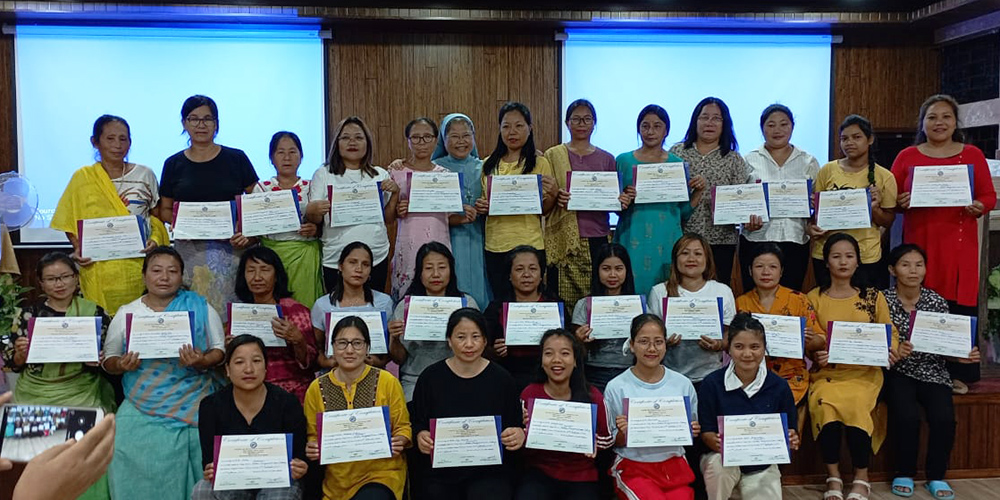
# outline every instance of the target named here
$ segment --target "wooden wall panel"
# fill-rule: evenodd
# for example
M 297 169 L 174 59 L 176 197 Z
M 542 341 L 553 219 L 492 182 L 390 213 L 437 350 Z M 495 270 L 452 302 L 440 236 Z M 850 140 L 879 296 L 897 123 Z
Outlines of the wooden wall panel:
M 12 36 L 5 35 L 0 37 L 0 172 L 15 170 L 17 166 L 16 145 L 16 119 L 14 95 L 15 82 L 14 77 L 15 64 L 14 59 L 14 41 Z
M 496 119 L 498 109 L 507 100 L 518 100 L 528 105 L 533 115 L 536 144 L 541 150 L 557 143 L 559 130 L 559 45 L 550 33 L 539 35 L 384 33 L 348 28 L 335 32 L 333 41 L 328 44 L 328 115 L 331 135 L 337 123 L 346 116 L 359 115 L 365 120 L 375 136 L 374 163 L 383 165 L 408 154 L 403 130 L 407 122 L 419 116 L 427 116 L 438 121 L 451 112 L 462 112 L 470 116 L 476 125 L 479 150 L 482 156 L 489 154 L 495 144 L 498 127 Z

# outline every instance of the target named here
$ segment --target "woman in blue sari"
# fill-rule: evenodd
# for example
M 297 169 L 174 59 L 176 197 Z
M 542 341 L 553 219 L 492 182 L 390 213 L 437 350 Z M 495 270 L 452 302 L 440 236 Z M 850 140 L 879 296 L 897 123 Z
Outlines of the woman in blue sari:
M 431 158 L 433 162 L 462 175 L 462 191 L 465 214 L 452 214 L 449 219 L 452 252 L 455 258 L 458 288 L 473 297 L 477 304 L 488 304 L 491 299 L 490 288 L 486 277 L 484 257 L 484 218 L 477 218 L 477 213 L 474 207 L 475 201 L 480 198 L 482 189 L 480 182 L 483 162 L 479 157 L 476 145 L 474 125 L 469 117 L 460 113 L 452 113 L 444 118 L 441 124 L 439 142 Z
M 103 369 L 113 374 L 123 374 L 123 384 L 126 398 L 118 410 L 114 457 L 108 474 L 112 498 L 155 498 L 163 500 L 188 500 L 195 484 L 202 476 L 202 459 L 197 420 L 200 400 L 223 385 L 214 370 L 224 359 L 224 332 L 220 317 L 201 295 L 181 289 L 184 262 L 177 251 L 169 247 L 158 247 L 146 254 L 142 270 L 147 293 L 119 309 L 109 328 L 104 349 Z M 181 346 L 176 358 L 142 360 L 136 352 L 125 352 L 128 315 L 173 311 L 193 311 L 193 345 Z

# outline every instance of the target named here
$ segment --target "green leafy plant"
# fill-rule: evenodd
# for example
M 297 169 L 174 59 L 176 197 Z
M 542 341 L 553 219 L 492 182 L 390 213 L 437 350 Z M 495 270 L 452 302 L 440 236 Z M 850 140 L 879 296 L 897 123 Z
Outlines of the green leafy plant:
M 0 274 L 0 332 L 12 332 L 17 326 L 17 322 L 20 318 L 21 310 L 20 306 L 27 293 L 31 288 L 22 286 L 11 274 Z

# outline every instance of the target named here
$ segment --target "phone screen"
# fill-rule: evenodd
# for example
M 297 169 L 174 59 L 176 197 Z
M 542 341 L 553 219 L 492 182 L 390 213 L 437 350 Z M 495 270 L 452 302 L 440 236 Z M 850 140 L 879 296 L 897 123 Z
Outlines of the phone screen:
M 0 457 L 18 462 L 26 462 L 48 449 L 73 438 L 78 440 L 103 418 L 103 410 L 95 408 L 80 408 L 36 405 L 5 405 L 3 409 L 2 425 L 0 425 Z

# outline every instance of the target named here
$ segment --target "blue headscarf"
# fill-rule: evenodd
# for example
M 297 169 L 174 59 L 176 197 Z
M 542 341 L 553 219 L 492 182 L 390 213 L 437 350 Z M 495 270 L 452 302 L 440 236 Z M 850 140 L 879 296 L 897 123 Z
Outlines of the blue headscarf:
M 471 205 L 481 196 L 481 187 L 480 178 L 482 170 L 482 164 L 475 141 L 475 129 L 472 121 L 467 115 L 460 113 L 453 113 L 448 115 L 442 120 L 439 132 L 439 139 L 435 150 L 431 157 L 433 162 L 446 168 L 450 171 L 460 173 L 464 176 L 463 187 L 463 203 Z M 445 148 L 447 127 L 450 121 L 460 117 L 468 121 L 473 137 L 472 149 L 467 157 L 463 159 L 457 159 L 448 154 Z

